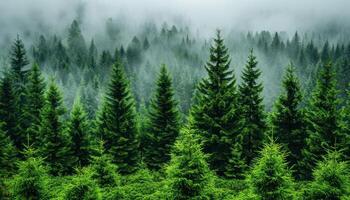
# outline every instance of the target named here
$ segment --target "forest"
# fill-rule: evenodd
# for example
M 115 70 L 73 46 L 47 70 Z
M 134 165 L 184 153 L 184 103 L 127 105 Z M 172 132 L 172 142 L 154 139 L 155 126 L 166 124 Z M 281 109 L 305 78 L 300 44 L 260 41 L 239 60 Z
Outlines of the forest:
M 104 28 L 94 35 L 90 33 L 83 18 L 78 15 L 60 31 L 45 31 L 45 28 L 32 31 L 19 30 L 0 41 L 0 199 L 37 200 L 137 200 L 329 200 L 350 200 L 350 47 L 349 32 L 336 26 L 326 29 L 283 31 L 262 30 L 256 31 L 229 31 L 224 28 L 210 29 L 209 37 L 196 33 L 195 28 L 182 23 L 145 21 L 135 31 L 119 18 L 108 18 L 102 23 Z

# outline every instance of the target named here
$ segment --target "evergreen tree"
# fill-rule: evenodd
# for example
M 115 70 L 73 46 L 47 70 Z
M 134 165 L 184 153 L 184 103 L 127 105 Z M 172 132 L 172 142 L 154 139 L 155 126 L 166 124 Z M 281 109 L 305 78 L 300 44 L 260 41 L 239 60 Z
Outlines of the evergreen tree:
M 340 160 L 340 156 L 339 152 L 330 152 L 325 156 L 324 160 L 318 163 L 313 173 L 314 180 L 305 188 L 303 195 L 303 199 L 308 200 L 338 200 L 347 199 L 350 195 L 350 176 L 348 163 Z
M 288 153 L 287 159 L 290 164 L 297 167 L 298 161 L 302 160 L 302 150 L 305 144 L 305 126 L 304 115 L 300 107 L 301 102 L 302 98 L 299 81 L 295 74 L 294 66 L 290 65 L 287 69 L 286 73 L 284 77 L 283 82 L 284 92 L 280 96 L 277 101 L 275 105 L 275 110 L 273 113 L 271 118 L 272 132 L 274 139 L 276 139 L 278 143 L 282 144 L 284 148 Z
M 308 179 L 310 170 L 315 166 L 315 161 L 319 160 L 326 153 L 326 149 L 341 148 L 341 142 L 343 139 L 341 132 L 339 130 L 338 102 L 337 97 L 335 74 L 331 63 L 325 64 L 320 74 L 317 84 L 310 101 L 310 105 L 307 109 L 307 118 L 308 122 L 307 127 L 307 137 L 306 142 L 307 146 L 304 152 L 305 160 L 304 164 L 306 178 Z
M 75 102 L 73 106 L 68 124 L 67 132 L 71 139 L 71 148 L 73 159 L 73 166 L 78 167 L 83 167 L 88 165 L 90 161 L 92 150 L 92 145 L 93 139 L 91 135 L 90 130 L 89 122 L 87 118 L 87 115 L 81 103 L 79 97 Z
M 31 145 L 36 144 L 39 140 L 39 135 L 38 130 L 40 123 L 40 112 L 43 107 L 45 102 L 44 95 L 46 85 L 45 84 L 44 79 L 41 74 L 38 64 L 33 64 L 29 74 L 28 81 L 26 89 L 26 103 L 23 114 L 23 121 L 21 129 L 23 135 L 27 135 L 27 145 Z
M 345 149 L 343 149 L 346 160 L 349 160 L 350 158 L 350 91 L 349 89 L 347 90 L 348 96 L 346 102 L 345 100 L 345 105 L 342 107 L 340 115 L 340 130 L 344 137 L 343 137 L 342 141 L 338 141 L 342 144 L 341 146 Z
M 293 179 L 290 170 L 289 170 L 286 162 L 285 155 L 281 150 L 280 146 L 274 143 L 270 143 L 272 144 L 265 145 L 261 152 L 260 156 L 257 160 L 247 178 L 247 179 L 251 192 L 261 198 L 258 199 L 274 200 L 289 199 L 295 199 L 295 191 Z
M 54 81 L 51 81 L 46 92 L 45 97 L 45 104 L 41 113 L 41 123 L 39 128 L 41 141 L 40 146 L 40 153 L 45 160 L 48 164 L 50 168 L 50 172 L 54 175 L 58 175 L 67 172 L 71 165 L 70 150 L 69 138 L 65 135 L 63 131 L 64 127 L 63 120 L 63 114 L 65 113 L 65 109 L 62 102 L 62 96 L 59 90 Z
M 243 126 L 241 134 L 243 135 L 243 150 L 246 162 L 249 166 L 251 164 L 253 159 L 257 156 L 258 151 L 262 144 L 264 137 L 264 132 L 266 128 L 265 119 L 264 107 L 263 103 L 263 99 L 261 95 L 263 88 L 262 84 L 258 82 L 259 76 L 261 75 L 261 71 L 257 67 L 257 62 L 252 50 L 249 55 L 247 63 L 243 72 L 241 85 L 239 87 L 239 101 L 241 109 L 242 125 Z
M 84 170 L 78 172 L 78 174 L 74 176 L 70 182 L 65 186 L 63 197 L 62 199 L 67 200 L 102 200 L 102 195 L 100 189 L 97 184 L 92 178 L 92 174 L 91 170 L 87 168 L 88 169 L 82 169 Z
M 170 192 L 172 199 L 179 199 L 183 200 L 188 199 L 207 199 L 204 196 L 206 190 L 211 186 L 212 182 L 212 178 L 208 166 L 206 162 L 206 156 L 202 153 L 202 149 L 197 138 L 191 130 L 185 130 L 175 144 L 174 149 L 171 156 L 171 160 L 169 165 L 166 169 L 167 179 L 169 186 Z
M 13 80 L 11 80 L 11 75 L 7 72 L 5 72 L 5 73 L 1 80 L 0 85 L 0 121 L 4 123 L 3 128 L 4 132 L 8 135 L 17 149 L 22 149 L 25 139 L 20 135 L 18 123 L 17 112 L 17 96 L 16 96 L 14 91 Z
M 203 148 L 205 153 L 210 154 L 208 161 L 212 169 L 215 170 L 218 175 L 225 176 L 226 166 L 232 156 L 231 154 L 234 143 L 239 130 L 239 120 L 237 112 L 237 94 L 236 82 L 232 71 L 229 70 L 230 60 L 228 53 L 228 49 L 224 46 L 224 41 L 221 37 L 220 31 L 218 31 L 213 45 L 210 49 L 210 58 L 206 65 L 206 70 L 209 77 L 202 80 L 198 87 L 198 91 L 196 96 L 197 102 L 192 108 L 190 120 L 191 125 L 202 137 L 204 144 Z
M 68 43 L 69 49 L 74 63 L 81 67 L 85 65 L 87 60 L 87 50 L 84 38 L 81 32 L 81 30 L 79 24 L 77 20 L 74 20 L 71 25 L 70 30 L 69 28 Z
M 14 78 L 16 85 L 16 89 L 23 88 L 23 84 L 25 83 L 26 77 L 26 72 L 23 68 L 29 63 L 26 55 L 26 51 L 23 42 L 19 37 L 18 34 L 16 39 L 17 40 L 15 40 L 10 53 L 10 57 L 11 67 Z
M 3 125 L 5 124 L 0 124 L 0 179 L 3 179 L 1 178 L 6 177 L 12 173 L 15 167 L 16 155 L 16 150 L 11 140 L 6 134 L 3 129 Z M 0 194 L 0 199 L 1 197 L 1 192 Z M 1 185 L 1 181 L 0 183 Z
M 120 174 L 126 174 L 134 172 L 137 168 L 140 160 L 140 153 L 138 147 L 139 144 L 136 123 L 136 117 L 134 105 L 134 101 L 131 94 L 128 81 L 123 70 L 123 66 L 119 63 L 115 63 L 113 67 L 111 78 L 105 98 L 105 101 L 99 118 L 99 128 L 101 136 L 105 144 L 106 152 L 111 154 L 113 158 L 113 162 L 117 164 Z
M 48 187 L 47 187 L 49 179 L 47 172 L 48 171 L 44 165 L 42 158 L 38 158 L 31 156 L 24 161 L 21 161 L 18 165 L 19 170 L 16 174 L 10 181 L 10 189 L 11 199 L 26 200 L 41 200 L 50 199 Z
M 157 83 L 157 87 L 155 97 L 151 103 L 149 117 L 150 115 L 150 122 L 148 127 L 150 140 L 151 141 L 149 145 L 146 150 L 145 161 L 150 168 L 156 169 L 160 169 L 163 164 L 167 163 L 170 159 L 170 150 L 179 132 L 179 113 L 176 107 L 178 105 L 174 99 L 174 94 L 172 86 L 172 81 L 170 76 L 167 71 L 167 70 L 164 64 L 160 70 L 160 74 Z

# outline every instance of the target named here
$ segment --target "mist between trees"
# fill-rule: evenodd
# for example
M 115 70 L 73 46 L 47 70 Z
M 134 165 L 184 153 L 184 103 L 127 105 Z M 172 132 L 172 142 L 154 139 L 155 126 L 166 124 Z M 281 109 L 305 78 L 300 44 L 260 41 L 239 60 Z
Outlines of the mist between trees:
M 187 26 L 146 23 L 135 36 L 130 37 L 120 22 L 109 19 L 105 23 L 106 33 L 86 41 L 79 19 L 72 22 L 65 34 L 37 34 L 34 41 L 25 46 L 20 35 L 14 36 L 10 51 L 2 54 L 2 75 L 0 83 L 0 197 L 5 199 L 345 199 L 349 197 L 350 189 L 348 163 L 350 152 L 350 103 L 349 99 L 350 55 L 350 46 L 344 32 L 335 35 L 327 32 L 295 32 L 291 36 L 286 32 L 228 32 L 214 31 L 211 40 L 198 36 Z

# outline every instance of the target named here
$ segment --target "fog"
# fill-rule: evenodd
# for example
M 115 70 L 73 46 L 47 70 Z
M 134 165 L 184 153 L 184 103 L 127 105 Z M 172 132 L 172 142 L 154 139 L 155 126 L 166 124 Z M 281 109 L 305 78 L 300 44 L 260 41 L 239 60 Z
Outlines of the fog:
M 262 30 L 294 32 L 297 30 L 307 30 L 327 27 L 331 24 L 335 26 L 349 27 L 350 12 L 347 11 L 350 6 L 350 1 L 346 0 L 260 0 L 172 0 L 170 1 L 160 0 L 51 0 L 0 0 L 0 19 L 1 35 L 2 41 L 6 40 L 14 34 L 19 33 L 28 34 L 29 31 L 49 31 L 53 32 L 61 30 L 67 26 L 73 19 L 78 18 L 83 22 L 83 27 L 90 34 L 97 32 L 103 28 L 104 22 L 109 17 L 122 19 L 135 28 L 146 20 L 151 20 L 159 24 L 165 21 L 189 25 L 193 27 L 204 35 L 212 34 L 214 28 L 218 28 L 232 30 Z

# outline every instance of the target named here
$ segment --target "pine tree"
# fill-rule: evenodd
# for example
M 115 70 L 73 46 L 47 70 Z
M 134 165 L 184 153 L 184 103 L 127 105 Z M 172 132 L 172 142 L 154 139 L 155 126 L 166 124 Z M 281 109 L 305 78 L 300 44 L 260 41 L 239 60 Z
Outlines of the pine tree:
M 39 139 L 39 134 L 38 130 L 40 123 L 40 112 L 44 105 L 45 101 L 44 93 L 46 85 L 45 83 L 38 65 L 34 63 L 29 73 L 28 82 L 26 88 L 26 104 L 22 116 L 23 122 L 21 127 L 22 135 L 26 135 L 27 145 L 32 145 L 37 146 Z
M 139 144 L 136 123 L 136 117 L 134 105 L 134 101 L 131 94 L 128 81 L 123 70 L 123 66 L 119 63 L 113 64 L 113 70 L 111 76 L 111 80 L 109 84 L 107 94 L 106 92 L 105 101 L 99 118 L 99 128 L 101 136 L 105 144 L 106 152 L 112 155 L 114 164 L 117 164 L 120 174 L 128 174 L 134 172 L 138 167 L 140 157 L 140 153 L 138 147 Z
M 148 127 L 150 140 L 150 145 L 146 150 L 145 161 L 150 168 L 155 169 L 159 169 L 166 163 L 170 160 L 170 150 L 179 132 L 179 113 L 176 107 L 178 105 L 174 99 L 174 94 L 172 86 L 172 81 L 170 76 L 167 71 L 167 70 L 164 64 L 160 70 L 160 74 L 157 83 L 157 87 L 155 97 L 151 103 L 149 116 L 150 118 L 150 122 Z
M 16 150 L 11 140 L 6 134 L 3 129 L 3 125 L 5 124 L 0 124 L 0 179 L 4 177 L 6 177 L 12 173 L 15 168 L 16 154 Z M 0 183 L 1 185 L 1 181 Z M 1 198 L 1 194 L 0 196 Z
M 5 133 L 9 136 L 16 148 L 18 150 L 22 149 L 23 145 L 24 139 L 20 134 L 18 125 L 17 110 L 17 97 L 14 92 L 13 80 L 11 80 L 11 76 L 9 72 L 5 72 L 5 73 L 1 80 L 0 85 L 0 122 L 4 122 L 3 129 Z
M 321 199 L 326 200 L 336 200 L 347 199 L 350 195 L 350 190 L 349 186 L 350 184 L 350 175 L 348 162 L 340 161 L 341 154 L 337 151 L 333 151 L 328 153 L 324 158 L 324 160 L 319 162 L 313 172 L 313 176 L 314 178 L 310 184 L 308 184 L 303 193 L 303 199 L 308 200 L 317 200 Z
M 91 169 L 87 168 L 78 172 L 78 174 L 74 176 L 70 182 L 65 186 L 64 191 L 63 198 L 61 199 L 70 200 L 102 200 L 102 195 L 100 189 L 97 184 L 92 178 L 92 174 Z
M 10 188 L 11 199 L 20 199 L 43 200 L 50 199 L 48 187 L 47 186 L 49 182 L 49 177 L 47 173 L 47 169 L 43 162 L 43 159 L 39 157 L 33 157 L 31 154 L 25 161 L 21 161 L 18 165 L 19 169 L 17 173 L 10 181 Z M 33 151 L 30 148 L 29 151 Z
M 239 130 L 239 120 L 237 112 L 237 95 L 236 82 L 232 71 L 229 70 L 230 60 L 228 53 L 228 49 L 224 46 L 224 41 L 221 37 L 220 31 L 218 31 L 213 45 L 210 49 L 210 58 L 206 65 L 206 70 L 209 77 L 202 80 L 198 87 L 198 91 L 196 96 L 197 102 L 193 107 L 191 112 L 190 121 L 191 125 L 202 137 L 204 144 L 203 148 L 205 153 L 210 154 L 208 161 L 212 169 L 220 176 L 225 176 L 226 166 L 232 156 L 232 149 L 235 142 L 235 138 L 238 134 Z
M 253 50 L 249 54 L 247 63 L 243 72 L 241 85 L 239 87 L 239 99 L 242 121 L 243 119 L 242 126 L 243 126 L 241 134 L 243 135 L 243 150 L 246 162 L 249 166 L 251 164 L 253 159 L 257 156 L 258 151 L 262 144 L 264 137 L 264 132 L 266 128 L 265 119 L 264 107 L 263 103 L 263 99 L 261 95 L 263 88 L 262 84 L 258 82 L 259 76 L 261 75 L 261 71 L 257 67 L 257 63 L 256 58 L 253 54 Z
M 297 167 L 298 161 L 302 160 L 302 150 L 305 144 L 305 123 L 303 111 L 301 110 L 300 106 L 302 99 L 302 94 L 301 94 L 299 81 L 295 74 L 295 69 L 291 64 L 287 69 L 283 81 L 283 87 L 284 92 L 280 96 L 277 101 L 275 105 L 275 109 L 273 113 L 271 118 L 272 132 L 274 139 L 280 144 L 282 144 L 283 148 L 288 152 L 287 161 L 293 166 Z
M 260 156 L 257 160 L 247 178 L 248 184 L 252 193 L 257 195 L 261 199 L 277 200 L 284 199 L 295 199 L 295 193 L 294 182 L 292 177 L 291 172 L 288 168 L 284 153 L 281 150 L 280 146 L 274 143 L 269 143 L 271 144 L 265 145 L 261 152 Z
M 88 165 L 90 161 L 92 152 L 92 145 L 93 139 L 90 130 L 89 122 L 87 118 L 87 115 L 81 103 L 79 98 L 77 98 L 73 106 L 71 113 L 69 123 L 68 121 L 67 135 L 69 135 L 71 139 L 71 151 L 73 157 L 73 161 L 72 165 L 75 167 L 83 167 Z
M 307 146 L 304 151 L 305 161 L 304 160 L 305 175 L 308 179 L 310 170 L 315 166 L 315 161 L 321 159 L 323 155 L 325 155 L 327 149 L 341 148 L 341 142 L 343 139 L 341 132 L 339 130 L 338 102 L 337 97 L 335 74 L 331 63 L 325 64 L 320 74 L 317 84 L 310 101 L 310 105 L 307 109 L 307 118 L 308 122 L 307 127 L 307 137 L 306 142 Z
M 17 89 L 24 86 L 21 85 L 24 84 L 26 79 L 26 72 L 28 72 L 23 69 L 27 64 L 29 64 L 26 54 L 26 51 L 23 42 L 19 37 L 18 34 L 16 39 L 17 40 L 15 40 L 10 53 L 11 68 L 16 84 L 16 89 Z
M 54 175 L 57 175 L 68 172 L 71 165 L 70 150 L 69 138 L 65 135 L 63 131 L 64 127 L 63 120 L 63 114 L 65 113 L 65 109 L 62 102 L 62 96 L 59 90 L 54 81 L 51 81 L 46 92 L 45 97 L 45 104 L 41 113 L 41 123 L 39 128 L 41 141 L 40 146 L 39 152 L 48 164 L 50 168 L 50 172 Z
M 345 149 L 343 149 L 346 160 L 349 160 L 350 158 L 350 90 L 347 90 L 348 96 L 344 106 L 342 107 L 340 117 L 341 117 L 340 122 L 340 130 L 344 137 L 343 138 L 341 142 L 341 146 Z
M 85 65 L 83 64 L 86 64 L 87 58 L 87 50 L 84 37 L 83 38 L 79 24 L 77 20 L 74 20 L 71 25 L 70 30 L 69 28 L 68 43 L 69 49 L 74 63 L 81 67 Z
M 198 140 L 194 134 L 192 130 L 185 130 L 175 144 L 174 149 L 171 155 L 171 160 L 169 165 L 166 169 L 167 179 L 172 199 L 177 199 L 181 200 L 190 199 L 204 199 L 205 190 L 212 185 L 212 178 L 208 166 L 206 162 L 206 156 L 202 153 L 202 149 L 200 144 Z

